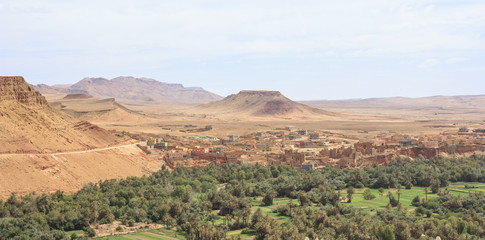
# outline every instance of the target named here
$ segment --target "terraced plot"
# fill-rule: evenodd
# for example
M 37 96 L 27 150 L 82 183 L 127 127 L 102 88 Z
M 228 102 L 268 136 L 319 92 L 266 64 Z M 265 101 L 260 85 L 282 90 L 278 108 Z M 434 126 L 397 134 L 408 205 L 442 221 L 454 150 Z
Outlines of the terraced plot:
M 122 235 L 110 236 L 98 238 L 96 239 L 115 240 L 168 240 L 175 240 L 184 239 L 186 238 L 182 235 L 171 230 L 163 229 L 158 229 L 156 230 L 151 230 L 143 232 L 139 232 L 130 234 Z

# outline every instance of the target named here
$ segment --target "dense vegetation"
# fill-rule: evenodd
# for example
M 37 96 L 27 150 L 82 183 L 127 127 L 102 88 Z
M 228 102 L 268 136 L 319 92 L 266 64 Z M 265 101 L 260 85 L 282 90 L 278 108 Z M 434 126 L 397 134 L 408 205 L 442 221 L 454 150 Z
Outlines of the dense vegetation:
M 485 237 L 485 195 L 481 193 L 472 193 L 459 196 L 450 194 L 445 188 L 451 182 L 485 182 L 485 157 L 473 156 L 468 158 L 453 159 L 443 158 L 430 160 L 421 158 L 412 161 L 408 159 L 394 159 L 389 166 L 375 166 L 351 170 L 326 169 L 305 171 L 283 166 L 273 166 L 269 167 L 226 164 L 218 166 L 212 165 L 202 168 L 176 168 L 172 173 L 165 168 L 149 176 L 101 181 L 96 184 L 88 184 L 74 195 L 67 195 L 60 191 L 39 196 L 32 194 L 19 198 L 13 194 L 8 200 L 0 202 L 0 239 L 69 239 L 77 236 L 69 236 L 65 231 L 82 229 L 88 234 L 93 235 L 94 231 L 90 226 L 112 222 L 118 220 L 126 224 L 137 222 L 157 222 L 184 232 L 187 239 L 225 239 L 229 230 L 240 229 L 254 235 L 256 239 L 302 239 L 306 237 L 324 239 L 434 239 L 437 235 L 444 239 L 477 239 Z M 389 193 L 389 206 L 371 213 L 342 203 L 351 201 L 355 191 L 363 188 L 383 189 L 398 188 L 398 196 Z M 427 199 L 417 197 L 412 203 L 417 210 L 409 211 L 399 201 L 399 188 L 409 188 L 420 186 L 438 193 L 438 197 Z M 288 222 L 273 218 L 252 206 L 256 198 L 263 205 L 272 205 L 274 198 L 284 198 L 295 199 L 286 204 L 278 207 L 276 211 L 279 215 L 287 217 Z M 370 191 L 364 191 L 364 198 L 374 198 Z

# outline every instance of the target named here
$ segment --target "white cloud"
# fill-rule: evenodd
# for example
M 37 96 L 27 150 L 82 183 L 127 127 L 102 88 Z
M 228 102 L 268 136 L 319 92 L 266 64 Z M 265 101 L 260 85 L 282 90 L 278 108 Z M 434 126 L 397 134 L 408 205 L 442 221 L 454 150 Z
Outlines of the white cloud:
M 449 58 L 444 62 L 448 64 L 459 63 L 464 62 L 469 60 L 468 58 L 456 57 L 452 57 L 454 58 Z
M 421 68 L 431 68 L 440 64 L 440 61 L 436 59 L 432 58 L 433 59 L 428 59 L 423 62 L 418 66 Z
M 290 89 L 295 88 L 294 81 L 300 81 L 302 86 L 315 85 L 327 79 L 334 79 L 351 84 L 359 80 L 373 82 L 375 86 L 384 86 L 385 81 L 396 76 L 406 79 L 415 78 L 432 79 L 432 74 L 443 74 L 435 78 L 449 77 L 454 63 L 463 62 L 459 67 L 476 69 L 476 65 L 482 66 L 485 50 L 485 0 L 454 1 L 450 0 L 351 0 L 343 1 L 297 0 L 236 1 L 232 0 L 186 0 L 182 1 L 158 0 L 96 0 L 73 1 L 51 0 L 0 0 L 0 69 L 2 73 L 29 75 L 41 80 L 62 82 L 78 80 L 85 76 L 114 77 L 121 74 L 137 74 L 162 80 L 165 76 L 183 79 L 195 79 L 189 85 L 216 86 L 228 92 L 225 82 L 239 75 L 245 85 L 251 79 L 258 83 L 292 77 Z M 417 67 L 430 69 L 425 77 L 412 75 Z M 477 69 L 466 78 L 473 79 L 483 76 Z M 372 89 L 357 89 L 361 92 L 368 92 L 376 89 L 385 93 L 376 87 Z M 435 67 L 440 64 L 449 64 L 447 69 Z M 208 81 L 198 84 L 194 81 L 204 78 Z M 348 94 L 346 89 L 339 93 L 336 89 L 335 94 Z M 242 60 L 237 66 L 233 65 L 238 59 Z
M 163 1 L 95 1 L 69 2 L 44 0 L 40 1 L 25 1 L 11 0 L 5 2 L 6 8 L 0 10 L 0 21 L 14 23 L 0 25 L 0 31 L 10 36 L 0 38 L 0 43 L 13 51 L 24 50 L 44 50 L 89 49 L 103 52 L 105 48 L 120 49 L 132 48 L 135 52 L 142 48 L 151 49 L 177 49 L 165 57 L 208 56 L 222 56 L 236 54 L 296 53 L 328 50 L 345 51 L 357 48 L 381 55 L 410 54 L 438 49 L 485 49 L 484 40 L 476 37 L 481 28 L 485 26 L 485 4 L 479 1 L 466 4 L 456 4 L 452 7 L 428 4 L 435 1 L 356 1 L 335 2 L 317 1 L 247 1 L 243 3 L 231 1 L 183 1 L 179 2 Z
M 434 10 L 436 6 L 434 5 L 427 5 L 429 6 L 425 7 L 424 11 L 426 12 L 424 13 L 430 13 Z

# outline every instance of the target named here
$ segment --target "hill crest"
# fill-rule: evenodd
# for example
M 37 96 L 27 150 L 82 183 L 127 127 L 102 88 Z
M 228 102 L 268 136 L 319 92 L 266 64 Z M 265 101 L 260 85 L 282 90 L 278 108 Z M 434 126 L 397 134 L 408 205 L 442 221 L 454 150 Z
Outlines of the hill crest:
M 237 94 L 233 94 L 219 101 L 212 102 L 208 104 L 201 105 L 197 108 L 219 115 L 218 114 L 235 116 L 246 116 L 270 118 L 311 118 L 325 116 L 335 116 L 335 113 L 330 112 L 310 107 L 290 100 L 278 91 L 254 90 L 242 90 Z
M 23 104 L 30 105 L 48 105 L 46 99 L 37 91 L 33 87 L 26 83 L 23 77 L 19 76 L 0 76 L 0 102 L 5 101 L 16 101 Z

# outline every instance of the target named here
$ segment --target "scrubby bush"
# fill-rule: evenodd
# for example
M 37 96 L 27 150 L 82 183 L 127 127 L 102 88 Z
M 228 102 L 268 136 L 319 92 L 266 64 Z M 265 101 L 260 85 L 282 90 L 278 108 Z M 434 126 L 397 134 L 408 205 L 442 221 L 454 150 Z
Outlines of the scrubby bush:
M 366 200 L 371 200 L 377 197 L 373 194 L 372 193 L 370 189 L 365 189 L 363 193 L 363 198 Z

